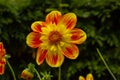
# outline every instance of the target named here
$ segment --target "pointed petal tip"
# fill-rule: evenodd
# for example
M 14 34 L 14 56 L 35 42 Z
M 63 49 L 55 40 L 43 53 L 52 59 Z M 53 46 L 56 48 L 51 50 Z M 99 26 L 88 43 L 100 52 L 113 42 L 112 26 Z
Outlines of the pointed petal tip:
M 71 35 L 72 33 L 71 39 L 72 41 L 71 42 L 75 44 L 81 44 L 85 42 L 87 38 L 87 36 L 85 32 L 81 29 L 76 28 L 72 30 Z
M 76 59 L 77 58 L 79 54 L 79 50 L 77 46 L 75 44 L 71 44 L 71 45 L 65 48 L 65 50 L 63 50 L 63 53 L 67 58 L 72 59 Z
M 53 23 L 57 24 L 58 24 L 58 23 L 60 19 L 62 14 L 60 13 L 62 12 L 56 11 L 51 11 L 46 17 L 46 23 L 50 23 L 55 24 Z
M 42 44 L 42 41 L 40 39 L 40 33 L 34 32 L 32 32 L 28 34 L 26 38 L 26 44 L 31 47 L 34 48 L 40 47 L 39 46 L 41 42 Z
M 42 31 L 41 28 L 44 27 L 45 27 L 45 22 L 40 21 L 36 21 L 32 23 L 31 28 L 34 32 L 41 32 Z
M 48 54 L 46 57 L 46 61 L 49 66 L 54 67 L 60 67 L 64 61 L 64 57 L 62 53 L 56 54 L 58 53 L 50 53 L 52 54 Z
M 68 13 L 64 15 L 63 15 L 61 19 L 60 24 L 64 24 L 65 25 L 67 29 L 73 29 L 75 27 L 77 20 L 77 18 L 75 14 L 73 13 Z
M 42 64 L 45 58 L 46 58 L 47 50 L 39 48 L 38 48 L 36 57 L 36 61 L 38 65 Z
M 3 75 L 4 73 L 5 68 L 5 64 L 1 64 L 0 62 L 0 75 Z

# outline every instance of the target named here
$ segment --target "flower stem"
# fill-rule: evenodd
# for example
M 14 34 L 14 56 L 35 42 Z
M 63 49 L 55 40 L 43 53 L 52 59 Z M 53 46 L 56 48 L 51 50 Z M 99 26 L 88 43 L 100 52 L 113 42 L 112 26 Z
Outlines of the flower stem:
M 41 80 L 40 74 L 38 72 L 34 67 L 35 72 L 37 75 L 39 79 L 40 80 Z
M 96 49 L 101 59 L 109 72 L 113 78 L 115 80 L 117 80 L 115 76 L 114 75 L 105 61 L 101 53 L 98 48 Z
M 7 64 L 9 67 L 13 76 L 13 79 L 16 80 L 15 74 L 12 67 L 7 59 L 6 63 L 7 61 Z
M 61 67 L 59 67 L 58 78 L 58 80 L 61 80 Z

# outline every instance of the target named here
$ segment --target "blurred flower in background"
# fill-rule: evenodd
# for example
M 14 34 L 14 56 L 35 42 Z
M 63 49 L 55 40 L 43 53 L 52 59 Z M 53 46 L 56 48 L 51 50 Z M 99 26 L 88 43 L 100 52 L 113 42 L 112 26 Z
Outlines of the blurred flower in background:
M 90 73 L 86 75 L 86 78 L 82 76 L 79 76 L 79 80 L 94 80 L 93 75 Z
M 5 57 L 6 51 L 5 50 L 2 42 L 0 42 L 0 75 L 4 74 L 5 67 L 6 61 Z

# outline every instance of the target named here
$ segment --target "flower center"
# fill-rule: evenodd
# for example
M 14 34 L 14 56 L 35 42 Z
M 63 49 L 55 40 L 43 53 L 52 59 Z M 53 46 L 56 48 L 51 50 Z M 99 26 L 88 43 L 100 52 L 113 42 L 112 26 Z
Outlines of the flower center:
M 48 38 L 51 44 L 52 43 L 53 44 L 54 42 L 54 44 L 60 41 L 62 37 L 62 35 L 57 31 L 51 31 L 48 37 Z

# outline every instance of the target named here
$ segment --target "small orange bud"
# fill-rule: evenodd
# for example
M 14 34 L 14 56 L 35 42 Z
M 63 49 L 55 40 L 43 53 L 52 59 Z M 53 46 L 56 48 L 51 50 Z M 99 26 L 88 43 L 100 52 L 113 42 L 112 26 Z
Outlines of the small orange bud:
M 34 76 L 35 75 L 28 70 L 29 69 L 24 69 L 21 74 L 21 78 L 28 80 L 32 80 L 32 79 Z

